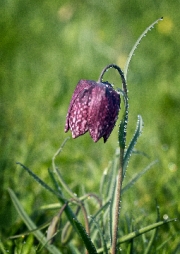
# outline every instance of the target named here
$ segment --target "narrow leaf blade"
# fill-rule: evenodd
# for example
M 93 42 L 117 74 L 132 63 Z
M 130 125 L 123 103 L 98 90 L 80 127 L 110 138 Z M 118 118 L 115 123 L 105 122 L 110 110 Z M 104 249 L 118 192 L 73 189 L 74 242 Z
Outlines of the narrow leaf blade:
M 89 254 L 96 254 L 97 252 L 95 247 L 91 240 L 91 239 L 87 233 L 86 232 L 84 228 L 80 222 L 76 219 L 74 217 L 74 224 L 86 247 L 86 250 L 87 248 Z
M 124 156 L 123 169 L 123 178 L 124 176 L 126 171 L 130 156 L 131 156 L 133 149 L 138 139 L 142 132 L 143 126 L 143 121 L 141 116 L 139 114 L 138 117 L 136 129 L 133 137 L 128 147 Z
M 33 230 L 37 228 L 37 227 L 27 214 L 22 206 L 19 201 L 14 192 L 10 189 L 8 189 L 8 191 L 10 195 L 12 201 L 17 211 L 21 218 L 24 222 L 25 223 L 29 230 Z M 48 251 L 53 254 L 61 254 L 61 252 L 53 245 L 48 245 L 46 237 L 40 232 L 42 231 L 37 230 L 32 232 L 34 235 Z

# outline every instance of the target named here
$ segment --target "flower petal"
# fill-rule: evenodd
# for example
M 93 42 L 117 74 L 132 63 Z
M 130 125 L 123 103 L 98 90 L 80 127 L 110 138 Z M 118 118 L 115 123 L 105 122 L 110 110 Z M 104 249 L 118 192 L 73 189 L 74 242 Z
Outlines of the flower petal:
M 66 133 L 70 128 L 72 132 L 72 137 L 75 138 L 83 134 L 88 131 L 88 123 L 87 121 L 88 117 L 89 103 L 91 96 L 92 89 L 95 85 L 95 82 L 90 80 L 80 80 L 76 87 L 76 88 L 72 97 L 71 101 L 66 120 L 65 131 Z
M 91 83 L 89 81 L 85 80 L 80 80 L 77 85 L 74 92 L 72 97 L 71 100 L 70 104 L 66 118 L 65 131 L 66 132 L 68 131 L 70 127 L 69 122 L 70 114 L 71 116 L 71 122 L 75 121 L 72 119 L 74 114 L 70 111 L 73 109 L 73 112 L 75 111 L 74 110 L 79 110 L 79 108 L 78 107 L 74 105 L 74 103 L 78 103 L 79 105 L 79 102 L 76 102 L 76 101 L 80 94 L 82 92 L 90 87 L 91 87 Z M 71 125 L 72 127 L 72 122 Z M 77 119 L 77 116 L 76 117 Z
M 119 110 L 120 108 L 120 96 L 112 87 L 109 83 L 97 83 L 97 85 L 93 88 L 91 98 L 88 117 L 88 121 L 89 131 L 92 138 L 96 143 L 102 136 L 104 138 L 104 142 L 106 142 L 113 129 L 117 119 Z

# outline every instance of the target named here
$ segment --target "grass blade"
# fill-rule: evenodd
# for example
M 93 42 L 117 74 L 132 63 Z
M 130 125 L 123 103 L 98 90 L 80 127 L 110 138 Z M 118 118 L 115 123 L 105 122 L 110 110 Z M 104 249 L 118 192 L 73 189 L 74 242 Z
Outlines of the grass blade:
M 123 193 L 134 185 L 139 179 L 140 177 L 141 179 L 141 176 L 145 174 L 148 170 L 152 168 L 152 166 L 153 166 L 159 161 L 157 160 L 156 160 L 152 162 L 140 172 L 132 179 L 125 185 L 126 186 L 122 188 L 122 193 Z
M 52 159 L 52 165 L 54 173 L 56 173 L 56 175 L 61 185 L 70 196 L 71 197 L 75 200 L 77 200 L 78 203 L 79 201 L 78 199 L 69 187 L 65 182 L 60 172 L 56 166 L 55 161 L 56 157 L 61 153 L 62 149 L 69 138 L 65 140 L 61 146 L 54 155 Z M 53 183 L 57 184 L 56 182 Z
M 136 143 L 139 136 L 141 135 L 143 127 L 143 121 L 141 116 L 139 114 L 138 117 L 136 129 L 133 137 L 126 151 L 124 156 L 123 169 L 123 178 L 124 178 L 127 167 L 129 160 L 130 157 L 133 151 L 133 149 Z
M 124 74 L 126 81 L 127 79 L 127 74 L 129 66 L 129 64 L 131 60 L 132 56 L 133 56 L 136 49 L 143 37 L 147 36 L 146 35 L 154 26 L 156 24 L 160 21 L 164 19 L 162 17 L 158 19 L 154 22 L 148 27 L 146 29 L 140 36 L 134 45 L 128 57 L 124 70 Z
M 118 245 L 131 240 L 134 238 L 139 236 L 147 232 L 157 228 L 163 225 L 177 220 L 178 219 L 170 219 L 168 220 L 160 221 L 147 226 L 135 231 L 128 234 L 124 236 L 119 238 L 118 241 Z M 97 253 L 103 253 L 103 248 L 101 248 L 97 250 Z M 110 244 L 108 244 L 108 249 L 110 248 Z
M 19 201 L 14 192 L 10 189 L 8 189 L 9 194 L 16 209 L 21 218 L 24 222 L 28 228 L 29 230 L 33 230 L 37 228 L 37 227 L 27 214 L 22 206 Z M 43 246 L 45 248 L 50 252 L 48 253 L 57 254 L 61 254 L 61 252 L 53 245 L 49 245 L 46 238 L 41 232 L 42 231 L 37 230 L 33 232 L 33 234 Z
M 96 254 L 97 252 L 95 247 L 91 240 L 91 239 L 87 233 L 86 232 L 84 228 L 80 222 L 76 219 L 74 217 L 74 224 L 82 239 L 86 247 L 86 250 L 87 248 L 89 254 Z
M 117 149 L 115 153 L 114 157 L 108 169 L 107 174 L 106 182 L 104 183 L 103 190 L 103 197 L 104 203 L 109 202 L 110 199 L 111 201 L 112 196 L 113 191 L 114 193 L 114 186 L 116 182 L 117 172 L 119 164 L 119 149 Z
M 91 216 L 91 218 L 97 229 L 101 238 L 101 240 L 103 247 L 103 252 L 104 254 L 108 254 L 108 251 L 106 241 L 103 233 L 101 227 L 100 227 L 98 222 Z
M 43 187 L 47 190 L 52 193 L 58 197 L 61 195 L 55 191 L 43 181 L 34 173 L 28 168 L 21 163 L 19 162 L 15 163 L 19 165 L 28 172 L 30 176 L 34 178 L 35 181 L 36 179 L 36 183 L 37 182 Z
M 127 241 L 131 240 L 131 239 L 143 234 L 156 228 L 163 225 L 171 222 L 177 220 L 175 219 L 168 219 L 170 220 L 165 220 L 157 222 L 147 226 L 135 231 L 128 234 L 120 238 L 119 237 L 118 244 L 123 243 Z
M 66 201 L 63 196 L 59 193 L 55 191 L 50 187 L 36 175 L 28 168 L 22 164 L 18 162 L 17 164 L 21 165 L 30 175 L 31 176 L 42 186 L 47 190 L 55 195 L 59 200 L 62 204 L 63 204 L 67 203 L 67 199 Z M 73 226 L 73 219 L 75 216 L 73 212 L 68 205 L 67 205 L 64 210 L 69 220 L 72 224 Z

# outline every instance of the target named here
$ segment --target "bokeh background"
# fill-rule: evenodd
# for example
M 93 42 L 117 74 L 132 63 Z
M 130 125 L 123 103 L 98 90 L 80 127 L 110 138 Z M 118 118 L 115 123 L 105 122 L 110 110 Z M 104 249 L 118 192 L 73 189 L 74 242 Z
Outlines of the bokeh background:
M 180 26 L 179 1 L 141 1 L 123 0 L 101 1 L 97 0 L 59 1 L 16 0 L 8 1 L 0 0 L 0 19 L 0 164 L 0 237 L 3 243 L 10 250 L 14 244 L 14 240 L 6 240 L 9 236 L 19 233 L 26 229 L 16 212 L 8 195 L 7 188 L 11 188 L 15 191 L 28 214 L 32 216 L 36 222 L 41 224 L 50 215 L 39 211 L 40 206 L 57 201 L 31 178 L 16 162 L 21 162 L 32 170 L 48 183 L 50 183 L 47 169 L 51 167 L 51 161 L 54 154 L 63 142 L 72 133 L 64 134 L 64 127 L 69 102 L 76 85 L 80 79 L 88 79 L 97 80 L 101 71 L 107 64 L 116 63 L 123 69 L 129 53 L 136 40 L 145 29 L 154 21 L 162 16 L 164 20 L 159 22 L 143 39 L 136 51 L 130 64 L 127 81 L 128 85 L 130 109 L 127 142 L 131 140 L 136 124 L 138 114 L 142 115 L 144 122 L 144 130 L 135 149 L 149 156 L 133 156 L 128 168 L 126 177 L 127 181 L 152 161 L 158 159 L 159 161 L 124 197 L 122 204 L 123 211 L 131 217 L 145 217 L 152 222 L 156 217 L 156 199 L 159 205 L 162 217 L 166 214 L 171 218 L 179 217 L 180 211 L 179 197 L 180 187 L 179 181 L 180 145 L 180 74 L 179 70 L 180 62 L 179 52 L 180 46 Z M 57 161 L 59 167 L 65 180 L 75 192 L 80 193 L 82 186 L 89 192 L 98 192 L 100 179 L 103 172 L 112 158 L 117 147 L 117 126 L 105 145 L 102 140 L 95 144 L 87 134 L 75 140 L 71 138 L 67 143 Z M 165 239 L 171 237 L 170 244 L 172 249 L 178 249 L 177 238 L 180 230 L 179 221 L 161 231 Z M 113 70 L 106 73 L 106 79 L 117 87 L 122 86 L 118 74 Z

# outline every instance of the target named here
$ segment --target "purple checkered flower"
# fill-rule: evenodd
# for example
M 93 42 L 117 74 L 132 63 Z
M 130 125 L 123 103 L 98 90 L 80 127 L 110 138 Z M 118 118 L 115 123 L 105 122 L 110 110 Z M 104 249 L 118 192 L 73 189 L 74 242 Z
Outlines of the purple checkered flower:
M 90 134 L 95 143 L 103 136 L 104 142 L 106 142 L 114 127 L 117 120 L 120 107 L 120 96 L 118 92 L 113 89 L 112 85 L 107 82 L 97 82 L 90 80 L 80 80 L 76 87 L 71 100 L 66 119 L 65 132 L 66 132 L 70 129 L 72 132 L 72 137 L 75 138 L 89 131 Z

